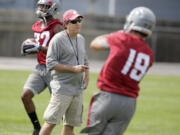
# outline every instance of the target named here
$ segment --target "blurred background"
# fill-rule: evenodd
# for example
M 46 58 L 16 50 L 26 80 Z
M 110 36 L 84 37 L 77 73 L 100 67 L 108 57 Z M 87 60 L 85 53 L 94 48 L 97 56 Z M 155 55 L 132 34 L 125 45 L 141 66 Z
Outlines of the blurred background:
M 180 0 L 117 0 L 60 0 L 61 4 L 61 9 L 58 18 L 62 18 L 62 13 L 68 9 L 75 9 L 85 16 L 83 23 L 82 33 L 86 39 L 87 43 L 87 51 L 89 59 L 96 60 L 104 60 L 109 52 L 95 53 L 88 47 L 91 40 L 97 35 L 115 31 L 123 28 L 123 25 L 125 21 L 125 18 L 129 11 L 138 6 L 145 6 L 153 10 L 157 17 L 157 23 L 156 28 L 152 37 L 147 41 L 151 44 L 151 48 L 154 50 L 155 56 L 155 62 L 167 62 L 176 63 L 180 62 L 180 14 Z M 28 38 L 33 37 L 33 33 L 31 29 L 31 25 L 33 24 L 36 19 L 35 12 L 37 0 L 0 0 L 0 57 L 20 57 L 20 48 L 22 41 Z

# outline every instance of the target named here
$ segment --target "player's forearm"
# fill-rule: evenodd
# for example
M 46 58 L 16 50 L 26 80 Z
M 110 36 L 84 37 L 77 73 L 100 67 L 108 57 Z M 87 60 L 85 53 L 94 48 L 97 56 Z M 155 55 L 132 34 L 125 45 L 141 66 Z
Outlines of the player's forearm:
M 94 39 L 90 44 L 90 48 L 96 50 L 102 50 L 109 49 L 109 47 L 105 36 L 107 35 L 101 35 L 103 36 L 99 36 Z

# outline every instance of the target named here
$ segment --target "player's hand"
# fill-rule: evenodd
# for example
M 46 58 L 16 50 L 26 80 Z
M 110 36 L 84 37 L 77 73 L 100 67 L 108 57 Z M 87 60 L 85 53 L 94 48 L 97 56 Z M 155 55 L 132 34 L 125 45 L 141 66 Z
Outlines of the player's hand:
M 26 51 L 26 53 L 37 52 L 39 49 L 39 45 L 37 44 L 33 44 L 33 47 L 29 49 L 26 49 L 25 53 Z
M 84 72 L 84 71 L 89 69 L 89 67 L 85 65 L 75 65 L 77 66 L 73 66 L 74 72 L 77 73 Z
M 29 38 L 24 41 L 23 42 L 21 45 L 21 55 L 25 56 L 25 55 L 29 54 L 36 53 L 39 48 L 39 46 L 37 42 L 34 38 Z

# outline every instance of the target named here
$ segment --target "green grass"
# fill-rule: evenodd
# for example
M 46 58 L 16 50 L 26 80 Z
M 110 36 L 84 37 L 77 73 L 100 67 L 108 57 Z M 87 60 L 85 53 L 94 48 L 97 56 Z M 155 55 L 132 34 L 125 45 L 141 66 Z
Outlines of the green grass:
M 180 127 L 179 129 L 180 121 L 180 76 L 153 75 L 149 75 L 144 78 L 141 84 L 141 90 L 140 95 L 137 101 L 137 107 L 136 112 L 125 134 L 126 135 L 180 135 Z M 22 104 L 21 99 L 21 93 L 23 85 L 30 71 L 9 70 L 0 70 L 0 135 L 31 135 L 32 130 L 32 126 L 27 116 Z M 91 73 L 90 77 L 90 81 L 88 89 L 84 92 L 84 113 L 83 118 L 84 122 L 81 127 L 75 128 L 76 135 L 78 135 L 80 130 L 84 127 L 87 116 L 87 111 L 90 98 L 93 93 L 97 91 L 96 83 L 97 75 L 96 73 Z M 37 107 L 37 110 L 40 121 L 43 123 L 43 118 L 42 120 L 43 113 L 49 101 L 50 95 L 47 90 L 41 94 L 34 97 L 34 101 Z M 57 125 L 53 132 L 53 135 L 58 135 L 60 131 L 61 124 Z

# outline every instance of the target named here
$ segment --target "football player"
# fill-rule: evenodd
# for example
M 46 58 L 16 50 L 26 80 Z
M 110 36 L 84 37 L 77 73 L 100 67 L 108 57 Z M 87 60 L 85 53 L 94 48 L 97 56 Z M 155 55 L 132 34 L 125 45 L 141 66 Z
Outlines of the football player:
M 37 54 L 37 61 L 38 63 L 35 68 L 34 72 L 30 74 L 24 85 L 22 94 L 21 98 L 24 105 L 26 111 L 32 123 L 34 128 L 33 135 L 38 135 L 41 127 L 40 123 L 38 119 L 36 111 L 35 106 L 32 99 L 36 93 L 37 95 L 46 89 L 48 87 L 50 91 L 50 83 L 51 77 L 49 72 L 47 72 L 46 67 L 46 54 L 50 40 L 55 34 L 63 30 L 63 26 L 62 22 L 58 19 L 55 18 L 55 15 L 58 11 L 60 7 L 60 4 L 58 0 L 39 0 L 37 3 L 36 15 L 40 19 L 32 25 L 32 29 L 34 32 L 34 40 L 30 39 L 27 40 L 23 43 L 21 52 L 25 55 L 35 53 Z
M 153 61 L 153 53 L 151 49 L 148 45 L 144 39 L 150 36 L 155 25 L 156 19 L 155 15 L 149 8 L 143 7 L 137 7 L 131 11 L 127 18 L 124 26 L 124 30 L 114 32 L 109 34 L 96 37 L 91 43 L 90 46 L 93 49 L 97 50 L 110 49 L 110 53 L 99 75 L 98 82 L 97 82 L 100 92 L 92 97 L 92 99 L 88 115 L 87 127 L 82 130 L 81 133 L 86 133 L 90 135 L 123 135 L 128 125 L 132 118 L 135 111 L 136 105 L 136 100 L 138 96 L 140 88 L 139 89 L 139 84 L 142 79 L 152 65 Z

